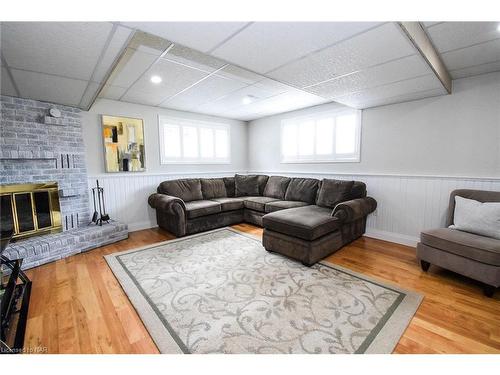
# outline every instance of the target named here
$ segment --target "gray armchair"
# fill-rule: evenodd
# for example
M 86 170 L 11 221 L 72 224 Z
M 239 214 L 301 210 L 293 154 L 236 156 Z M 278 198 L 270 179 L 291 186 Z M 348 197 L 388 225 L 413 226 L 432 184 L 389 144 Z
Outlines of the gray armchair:
M 496 290 L 500 285 L 500 240 L 479 235 L 447 228 L 454 223 L 455 196 L 476 200 L 482 202 L 500 202 L 500 192 L 461 189 L 451 192 L 446 228 L 426 230 L 421 233 L 421 240 L 417 247 L 417 256 L 424 271 L 428 270 L 431 264 L 442 267 L 484 283 L 484 294 L 491 298 Z

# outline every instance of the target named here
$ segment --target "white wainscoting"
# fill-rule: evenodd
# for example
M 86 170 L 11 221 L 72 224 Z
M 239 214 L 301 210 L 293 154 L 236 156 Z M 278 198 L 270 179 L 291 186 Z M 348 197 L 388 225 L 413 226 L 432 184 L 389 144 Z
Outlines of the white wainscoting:
M 156 211 L 148 206 L 148 198 L 150 194 L 155 193 L 158 186 L 162 181 L 184 178 L 234 176 L 235 173 L 246 173 L 243 171 L 230 171 L 226 172 L 194 173 L 172 173 L 155 174 L 146 173 L 122 174 L 124 173 L 92 175 L 88 176 L 89 189 L 96 186 L 96 179 L 98 179 L 100 186 L 104 188 L 106 209 L 111 218 L 119 221 L 128 224 L 130 231 L 134 231 L 153 227 L 157 227 L 155 212 Z M 92 194 L 90 190 L 90 203 L 92 206 Z M 91 210 L 93 213 L 93 206 Z
M 369 195 L 377 199 L 378 207 L 375 213 L 369 216 L 367 226 L 367 236 L 412 246 L 417 244 L 420 230 L 444 226 L 450 192 L 455 189 L 463 188 L 500 191 L 500 178 L 483 178 L 436 176 L 416 176 L 373 174 L 342 174 L 298 172 L 263 171 L 251 171 L 250 173 L 290 176 L 300 176 L 316 178 L 333 178 L 362 181 L 366 183 Z M 243 171 L 230 171 L 213 173 L 159 174 L 105 174 L 88 177 L 89 187 L 95 186 L 95 180 L 99 179 L 100 185 L 105 189 L 106 207 L 112 218 L 128 224 L 130 231 L 138 230 L 157 226 L 154 211 L 147 203 L 148 196 L 155 191 L 161 181 L 173 179 L 195 177 L 214 177 L 231 176 L 237 173 L 247 173 Z

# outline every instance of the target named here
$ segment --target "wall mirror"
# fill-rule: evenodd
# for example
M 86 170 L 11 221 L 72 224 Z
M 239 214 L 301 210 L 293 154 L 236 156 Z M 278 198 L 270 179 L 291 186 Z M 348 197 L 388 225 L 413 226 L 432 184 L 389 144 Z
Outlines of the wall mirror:
M 144 127 L 143 120 L 134 118 L 102 115 L 102 133 L 104 145 L 105 166 L 106 172 L 138 172 L 145 171 L 145 156 L 144 133 Z

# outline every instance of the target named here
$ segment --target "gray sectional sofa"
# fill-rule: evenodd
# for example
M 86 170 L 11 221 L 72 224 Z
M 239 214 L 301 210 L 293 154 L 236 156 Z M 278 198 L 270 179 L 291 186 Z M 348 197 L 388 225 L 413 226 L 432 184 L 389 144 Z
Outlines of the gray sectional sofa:
M 366 196 L 366 186 L 363 182 L 323 179 L 299 178 L 259 175 L 235 175 L 234 177 L 169 180 L 162 182 L 158 187 L 157 192 L 149 197 L 149 205 L 156 210 L 157 222 L 159 226 L 179 237 L 239 223 L 246 222 L 264 227 L 263 244 L 267 250 L 279 253 L 300 261 L 309 266 L 336 251 L 346 244 L 361 236 L 365 231 L 367 215 L 376 209 L 376 200 Z

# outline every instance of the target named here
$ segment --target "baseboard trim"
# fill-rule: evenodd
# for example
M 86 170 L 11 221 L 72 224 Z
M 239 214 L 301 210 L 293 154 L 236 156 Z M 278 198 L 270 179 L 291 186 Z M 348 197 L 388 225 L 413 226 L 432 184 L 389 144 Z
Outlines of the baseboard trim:
M 418 237 L 410 236 L 398 233 L 383 231 L 372 229 L 367 228 L 367 230 L 364 236 L 372 238 L 379 239 L 408 246 L 415 247 L 419 241 Z
M 150 221 L 144 221 L 140 222 L 132 223 L 128 224 L 129 232 L 132 232 L 147 229 L 154 228 L 158 226 L 157 224 Z

